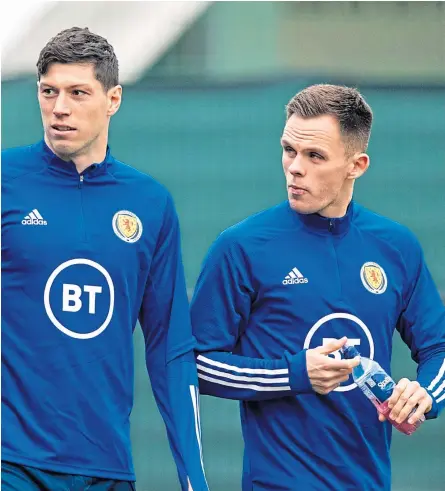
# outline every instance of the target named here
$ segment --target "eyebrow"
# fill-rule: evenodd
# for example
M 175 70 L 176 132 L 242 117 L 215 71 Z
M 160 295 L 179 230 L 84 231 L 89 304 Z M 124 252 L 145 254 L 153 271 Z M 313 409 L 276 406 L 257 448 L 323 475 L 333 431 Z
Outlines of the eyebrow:
M 311 151 L 322 154 L 326 155 L 328 152 L 328 151 L 320 147 L 316 146 L 308 146 L 310 147 L 306 148 L 305 149 L 306 152 Z M 289 146 L 293 148 L 294 148 L 293 144 L 282 138 L 280 141 L 280 142 L 283 147 L 285 146 Z
M 66 87 L 69 89 L 80 89 L 80 88 L 92 90 L 92 87 L 87 83 L 80 83 L 78 84 L 74 84 L 70 86 Z M 42 82 L 38 85 L 41 87 L 50 88 L 58 88 L 53 85 L 52 85 L 48 83 Z

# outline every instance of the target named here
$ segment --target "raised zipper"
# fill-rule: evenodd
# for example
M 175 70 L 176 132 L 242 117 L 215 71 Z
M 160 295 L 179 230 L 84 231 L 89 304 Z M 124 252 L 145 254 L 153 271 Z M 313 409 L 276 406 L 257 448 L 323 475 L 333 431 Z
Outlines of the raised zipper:
M 79 181 L 78 186 L 80 193 L 80 207 L 81 229 L 81 238 L 82 242 L 87 242 L 87 237 L 86 233 L 85 220 L 83 202 L 83 196 L 82 187 L 84 181 L 84 177 L 85 176 L 81 175 L 79 177 Z

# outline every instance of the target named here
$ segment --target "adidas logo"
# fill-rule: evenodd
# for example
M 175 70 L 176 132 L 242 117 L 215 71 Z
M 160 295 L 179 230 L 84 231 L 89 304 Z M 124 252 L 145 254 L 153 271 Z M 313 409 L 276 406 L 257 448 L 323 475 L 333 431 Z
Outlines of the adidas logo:
M 308 279 L 302 275 L 302 274 L 295 266 L 285 277 L 285 278 L 282 282 L 283 285 L 300 284 L 304 283 L 308 283 Z
M 27 214 L 21 222 L 24 225 L 47 225 L 47 221 L 43 219 L 43 218 L 36 208 L 28 215 Z

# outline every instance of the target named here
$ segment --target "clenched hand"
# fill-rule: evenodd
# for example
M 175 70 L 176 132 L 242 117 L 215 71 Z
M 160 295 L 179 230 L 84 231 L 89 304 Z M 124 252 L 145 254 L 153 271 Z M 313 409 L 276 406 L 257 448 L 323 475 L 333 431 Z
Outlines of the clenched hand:
M 392 409 L 389 415 L 390 419 L 400 424 L 409 416 L 414 409 L 416 409 L 408 421 L 409 424 L 414 424 L 423 418 L 425 414 L 431 410 L 432 406 L 432 398 L 422 386 L 416 381 L 411 381 L 406 378 L 402 378 L 397 385 L 388 401 L 388 407 Z M 379 414 L 379 420 L 383 422 L 387 419 L 381 414 Z
M 335 389 L 343 382 L 348 380 L 353 368 L 359 365 L 360 361 L 358 357 L 347 360 L 335 360 L 327 355 L 340 349 L 346 342 L 348 338 L 344 337 L 338 340 L 334 340 L 323 346 L 316 347 L 316 348 L 307 350 L 306 355 L 306 363 L 308 375 L 314 391 L 320 394 L 325 395 Z

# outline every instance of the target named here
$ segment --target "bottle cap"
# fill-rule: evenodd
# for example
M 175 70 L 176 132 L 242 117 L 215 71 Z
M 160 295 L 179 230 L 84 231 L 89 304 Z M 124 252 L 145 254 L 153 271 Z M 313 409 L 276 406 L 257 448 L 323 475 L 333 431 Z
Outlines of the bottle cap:
M 356 348 L 352 345 L 348 344 L 348 342 L 346 342 L 344 346 L 341 349 L 342 354 L 345 359 L 352 359 L 358 356 L 360 356 L 360 354 Z

